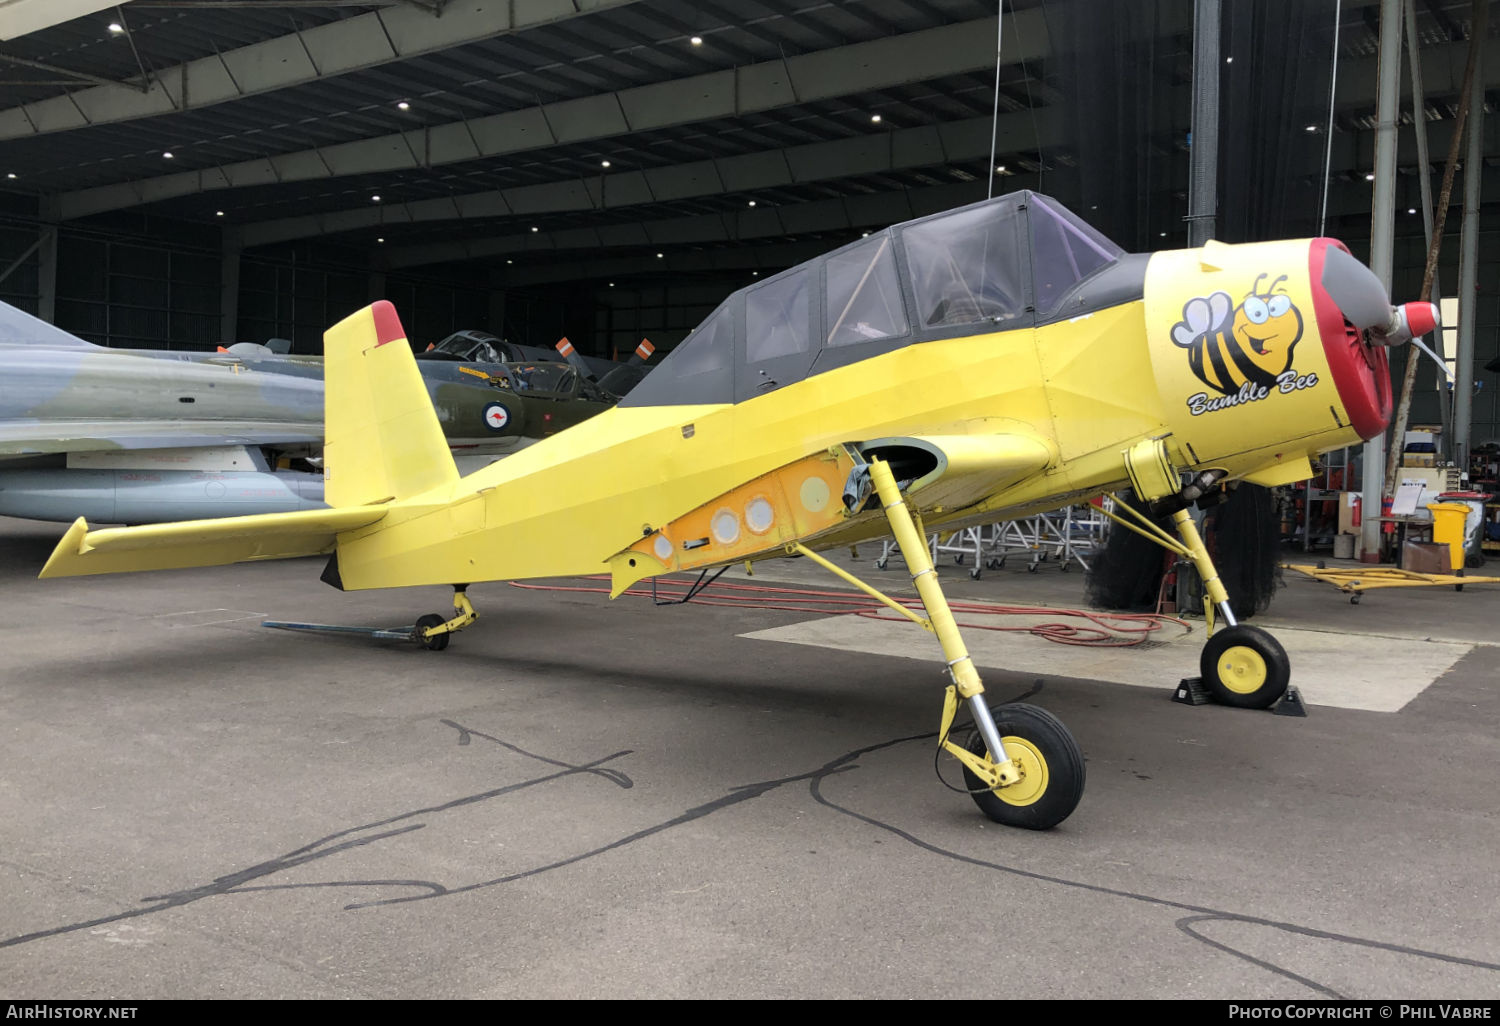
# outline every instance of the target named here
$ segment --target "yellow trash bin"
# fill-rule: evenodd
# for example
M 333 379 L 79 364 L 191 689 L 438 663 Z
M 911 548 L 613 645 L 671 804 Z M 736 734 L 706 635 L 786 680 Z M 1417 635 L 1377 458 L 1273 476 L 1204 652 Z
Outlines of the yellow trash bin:
M 1449 550 L 1451 572 L 1458 573 L 1464 568 L 1464 539 L 1466 519 L 1469 513 L 1469 506 L 1463 503 L 1449 502 L 1440 502 L 1425 505 L 1433 517 L 1433 542 L 1447 545 Z

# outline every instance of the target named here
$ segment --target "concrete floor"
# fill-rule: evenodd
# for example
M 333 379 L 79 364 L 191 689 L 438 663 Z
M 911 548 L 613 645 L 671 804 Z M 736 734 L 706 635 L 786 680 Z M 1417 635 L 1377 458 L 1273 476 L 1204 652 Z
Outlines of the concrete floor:
M 1291 578 L 1260 625 L 1320 637 L 1293 669 L 1311 707 L 1307 719 L 1170 702 L 1177 666 L 1194 664 L 1202 623 L 1187 641 L 1093 654 L 1087 667 L 1047 641 L 984 632 L 985 675 L 995 701 L 1025 696 L 1068 723 L 1087 756 L 1088 787 L 1078 811 L 1055 831 L 1036 833 L 996 827 L 934 777 L 933 739 L 942 683 L 937 645 L 913 627 L 847 619 L 809 628 L 810 614 L 695 605 L 657 609 L 648 600 L 484 584 L 470 590 L 483 618 L 442 654 L 354 637 L 290 634 L 260 627 L 261 618 L 394 626 L 449 605 L 444 589 L 339 594 L 318 582 L 319 560 L 49 582 L 34 579 L 62 526 L 0 519 L 0 978 L 9 998 L 1021 997 L 1026 998 L 1495 998 L 1500 995 L 1500 750 L 1499 589 L 1375 591 L 1355 607 L 1327 585 Z M 950 563 L 941 572 L 952 599 L 1082 605 L 1082 575 L 1008 568 L 974 581 Z M 764 566 L 757 579 L 837 586 L 804 560 Z M 1387 712 L 1357 707 L 1365 690 L 1395 681 Z M 906 574 L 874 571 L 868 554 L 839 560 L 892 587 Z

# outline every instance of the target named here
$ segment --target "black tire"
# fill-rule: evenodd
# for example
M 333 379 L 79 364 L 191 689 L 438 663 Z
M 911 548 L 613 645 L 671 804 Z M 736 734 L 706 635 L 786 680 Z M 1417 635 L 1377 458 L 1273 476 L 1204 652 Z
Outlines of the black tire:
M 1080 748 L 1068 729 L 1049 711 L 1026 703 L 1005 704 L 992 711 L 1002 741 L 1012 759 L 1019 762 L 1028 775 L 1016 784 L 998 791 L 984 789 L 984 783 L 965 766 L 963 776 L 976 804 L 989 819 L 1000 824 L 1036 830 L 1049 829 L 1066 819 L 1079 804 L 1085 784 L 1085 762 Z M 989 749 L 976 729 L 966 745 L 968 751 L 985 757 Z M 1043 777 L 1039 792 L 1034 781 L 1039 767 Z
M 982 571 L 980 567 L 976 566 L 969 571 L 972 580 L 979 580 L 981 577 Z
M 883 571 L 887 569 L 887 560 L 883 558 L 877 560 L 875 563 L 876 568 Z
M 1200 656 L 1200 673 L 1205 684 L 1218 702 L 1234 707 L 1260 709 L 1268 708 L 1281 698 L 1287 689 L 1290 673 L 1290 664 L 1284 649 L 1270 634 L 1256 627 L 1242 624 L 1220 630 L 1209 639 Z
M 446 632 L 429 637 L 424 637 L 424 632 L 428 629 L 446 623 L 446 618 L 437 614 L 427 614 L 419 618 L 415 626 L 414 636 L 418 644 L 431 651 L 441 651 L 447 648 L 452 635 Z

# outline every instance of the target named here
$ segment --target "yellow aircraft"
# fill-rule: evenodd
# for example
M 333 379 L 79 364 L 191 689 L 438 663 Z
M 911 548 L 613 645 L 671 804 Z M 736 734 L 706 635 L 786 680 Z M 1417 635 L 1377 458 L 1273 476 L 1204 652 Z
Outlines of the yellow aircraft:
M 424 615 L 408 636 L 434 650 L 477 617 L 464 592 L 470 582 L 611 572 L 613 594 L 658 575 L 801 553 L 936 633 L 949 669 L 939 744 L 959 760 L 974 800 L 996 822 L 1040 829 L 1062 822 L 1075 808 L 1085 783 L 1082 752 L 1065 727 L 1045 710 L 1013 703 L 990 710 L 927 553 L 926 530 L 1023 517 L 1129 487 L 1175 524 L 1176 539 L 1148 518 L 1116 519 L 1195 563 L 1204 582 L 1211 633 L 1200 662 L 1206 685 L 1222 702 L 1264 709 L 1284 693 L 1290 669 L 1283 648 L 1263 630 L 1238 624 L 1187 506 L 1241 480 L 1273 486 L 1310 477 L 1310 457 L 1381 432 L 1391 411 L 1385 346 L 1432 328 L 1437 314 L 1429 303 L 1393 309 L 1378 279 L 1334 240 L 1314 239 L 1129 255 L 1049 197 L 1022 191 L 892 227 L 734 293 L 618 406 L 464 478 L 457 473 L 393 306 L 377 301 L 327 331 L 325 494 L 331 509 L 94 531 L 76 520 L 40 574 L 44 577 L 186 567 L 332 553 L 323 580 L 343 590 L 451 584 L 454 616 Z M 925 618 L 895 603 L 814 552 L 894 533 L 925 607 Z M 974 735 L 963 745 L 948 737 L 961 701 L 974 718 Z

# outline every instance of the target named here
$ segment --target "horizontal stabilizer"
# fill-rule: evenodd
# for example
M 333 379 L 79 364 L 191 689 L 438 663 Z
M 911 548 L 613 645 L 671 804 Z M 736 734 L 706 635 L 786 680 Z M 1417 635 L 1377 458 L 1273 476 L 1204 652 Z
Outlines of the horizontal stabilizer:
M 240 562 L 317 555 L 333 550 L 338 533 L 355 530 L 377 522 L 386 514 L 385 506 L 366 506 L 201 520 L 90 531 L 84 519 L 77 519 L 63 536 L 39 576 L 43 578 L 223 565 Z

